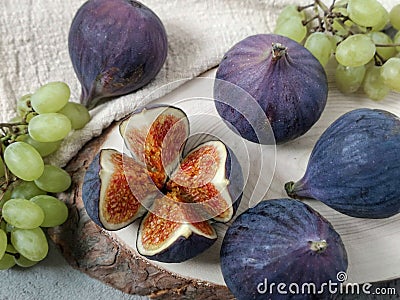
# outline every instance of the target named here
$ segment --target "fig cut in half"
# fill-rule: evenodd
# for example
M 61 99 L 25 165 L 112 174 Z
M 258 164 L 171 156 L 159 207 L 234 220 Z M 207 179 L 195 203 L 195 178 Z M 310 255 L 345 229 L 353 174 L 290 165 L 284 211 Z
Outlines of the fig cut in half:
M 103 149 L 91 163 L 84 180 L 82 197 L 89 216 L 100 226 L 109 230 L 117 230 L 130 224 L 138 218 L 144 215 L 138 230 L 137 249 L 139 253 L 151 259 L 166 262 L 180 262 L 194 257 L 212 245 L 218 237 L 211 222 L 228 222 L 233 216 L 240 200 L 244 184 L 240 165 L 233 152 L 220 141 L 210 141 L 200 144 L 183 156 L 183 151 L 189 135 L 189 123 L 186 114 L 178 108 L 166 106 L 154 106 L 136 111 L 120 124 L 120 131 L 130 155 L 120 153 L 115 150 Z

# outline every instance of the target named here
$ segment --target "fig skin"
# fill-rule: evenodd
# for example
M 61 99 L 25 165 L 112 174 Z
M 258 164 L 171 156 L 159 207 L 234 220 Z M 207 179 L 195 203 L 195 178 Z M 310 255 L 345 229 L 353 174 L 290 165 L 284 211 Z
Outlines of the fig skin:
M 236 99 L 227 91 L 222 88 L 223 84 L 215 84 L 214 89 L 214 95 L 216 108 L 222 118 L 236 129 L 242 137 L 253 142 L 265 144 L 271 144 L 271 138 L 263 138 L 260 130 L 267 119 L 270 123 L 277 144 L 281 144 L 297 138 L 307 132 L 316 122 L 320 117 L 326 105 L 328 90 L 327 78 L 324 68 L 319 62 L 308 50 L 298 43 L 288 38 L 273 34 L 259 34 L 248 37 L 234 45 L 225 55 L 220 64 L 216 74 L 217 79 L 231 83 L 241 88 L 252 96 L 265 113 L 265 118 L 256 114 L 256 117 L 252 116 L 251 111 L 257 112 L 256 103 L 251 103 L 242 99 Z M 251 121 L 250 123 L 243 115 L 242 111 L 246 111 Z
M 287 193 L 290 197 L 301 199 L 306 198 L 316 199 L 344 214 L 355 217 L 376 219 L 390 217 L 400 212 L 400 194 L 398 188 L 400 173 L 400 119 L 389 112 L 382 110 L 364 108 L 353 110 L 344 114 L 331 124 L 321 136 L 317 142 L 311 154 L 305 174 L 298 182 L 288 182 L 285 186 Z
M 100 153 L 97 153 L 86 171 L 84 178 L 84 183 L 82 187 L 82 199 L 84 203 L 85 208 L 90 218 L 100 227 L 104 227 L 100 221 L 99 214 L 99 210 L 100 190 L 101 182 L 99 174 L 101 168 L 100 163 Z
M 71 24 L 68 40 L 69 53 L 76 74 L 82 86 L 81 103 L 90 108 L 94 107 L 100 100 L 122 95 L 135 91 L 150 82 L 159 72 L 167 57 L 167 34 L 161 21 L 155 13 L 144 5 L 134 0 L 89 0 L 82 5 L 77 12 Z
M 323 295 L 289 294 L 279 294 L 276 288 L 278 284 L 283 283 L 288 287 L 292 283 L 297 283 L 301 289 L 302 283 L 314 283 L 318 290 L 322 283 L 337 282 L 337 272 L 346 271 L 348 264 L 346 251 L 340 237 L 329 222 L 309 206 L 297 200 L 287 199 L 274 199 L 263 201 L 238 216 L 226 233 L 221 248 L 221 267 L 225 282 L 236 298 L 240 300 L 259 299 L 313 299 L 317 296 L 324 300 Z M 269 293 L 269 287 L 275 282 L 273 293 Z M 259 286 L 265 283 L 266 279 L 269 286 Z M 328 289 L 325 285 L 325 292 L 329 293 Z

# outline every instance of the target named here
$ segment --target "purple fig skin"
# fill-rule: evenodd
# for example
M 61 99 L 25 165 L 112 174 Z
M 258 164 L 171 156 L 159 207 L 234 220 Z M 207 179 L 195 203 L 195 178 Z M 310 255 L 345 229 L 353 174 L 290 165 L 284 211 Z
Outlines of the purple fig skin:
M 399 191 L 400 165 L 400 118 L 388 111 L 365 108 L 360 108 L 348 112 L 342 115 L 329 126 L 320 137 L 313 148 L 304 176 L 296 182 L 291 181 L 285 184 L 285 189 L 289 197 L 300 199 L 315 199 L 324 203 L 337 211 L 352 217 L 376 219 L 387 218 L 400 213 L 400 195 Z
M 266 120 L 270 122 L 277 144 L 281 144 L 292 140 L 306 133 L 319 119 L 326 105 L 328 90 L 327 78 L 323 67 L 315 57 L 304 47 L 291 39 L 276 34 L 258 34 L 246 38 L 235 45 L 226 53 L 220 64 L 216 74 L 217 79 L 231 83 L 241 88 L 252 96 L 264 112 L 266 116 L 253 116 L 249 113 L 249 118 L 258 118 L 258 120 L 246 120 L 240 112 L 245 110 L 246 112 L 257 111 L 256 107 L 252 108 L 252 104 L 234 97 L 222 89 L 220 84 L 216 84 L 214 88 L 215 105 L 221 117 L 236 128 L 241 136 L 253 142 L 265 144 L 271 144 L 271 138 L 260 138 L 257 128 L 251 127 L 262 127 Z
M 330 290 L 325 286 L 325 294 L 279 294 L 276 288 L 278 284 L 283 283 L 287 287 L 292 283 L 296 283 L 301 289 L 302 283 L 315 283 L 318 292 L 322 284 L 331 282 L 338 283 L 337 273 L 347 271 L 348 263 L 346 250 L 339 235 L 328 221 L 317 212 L 307 205 L 297 200 L 285 199 L 272 199 L 263 201 L 239 215 L 228 229 L 223 241 L 221 249 L 221 268 L 225 282 L 236 298 L 240 300 L 261 299 L 327 299 Z M 275 289 L 269 294 L 269 287 L 275 283 Z M 267 279 L 268 287 L 262 286 L 259 292 L 260 285 L 264 284 Z
M 161 21 L 155 13 L 141 3 L 131 0 L 89 0 L 80 7 L 72 22 L 69 33 L 68 44 L 70 57 L 76 74 L 82 86 L 81 103 L 90 108 L 98 104 L 99 100 L 122 95 L 135 91 L 150 82 L 159 72 L 167 57 L 167 34 Z
M 86 210 L 90 218 L 100 227 L 104 227 L 100 220 L 99 213 L 99 206 L 100 194 L 101 180 L 99 174 L 101 168 L 100 163 L 100 153 L 97 153 L 87 170 L 84 177 L 84 183 L 82 187 L 82 199 Z

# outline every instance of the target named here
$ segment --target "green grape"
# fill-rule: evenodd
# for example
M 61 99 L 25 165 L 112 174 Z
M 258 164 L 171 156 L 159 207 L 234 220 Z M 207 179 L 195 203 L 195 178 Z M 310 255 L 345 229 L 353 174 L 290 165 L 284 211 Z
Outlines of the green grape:
M 355 67 L 367 64 L 375 55 L 376 48 L 370 37 L 362 34 L 356 34 L 350 36 L 344 40 L 337 46 L 336 53 L 336 58 L 339 63 L 345 66 Z
M 387 17 L 387 12 L 385 8 L 376 0 L 349 0 L 347 7 L 348 14 L 351 20 L 358 25 L 366 27 L 373 27 L 378 25 L 382 23 L 382 20 L 385 20 Z
M 381 67 L 373 65 L 369 67 L 368 67 L 365 74 L 363 84 L 363 89 L 365 93 L 370 99 L 378 101 L 384 99 L 389 92 L 389 88 L 385 85 L 385 83 L 381 75 Z
M 11 198 L 30 199 L 38 195 L 46 195 L 46 192 L 37 187 L 35 183 L 32 181 L 19 181 L 17 185 L 13 188 L 11 195 Z
M 31 96 L 31 102 L 32 106 L 36 112 L 40 114 L 49 113 L 53 113 L 59 111 L 68 101 L 70 97 L 70 90 L 67 84 L 63 82 L 51 82 L 42 86 L 38 89 Z
M 276 26 L 280 26 L 281 24 L 285 23 L 293 18 L 298 19 L 301 21 L 305 20 L 305 16 L 306 18 L 304 11 L 299 11 L 297 5 L 288 5 L 284 7 L 278 16 L 276 23 Z
M 68 214 L 68 209 L 65 203 L 54 197 L 45 195 L 42 195 L 34 197 L 30 200 L 36 204 L 41 207 L 44 212 L 45 217 L 41 227 L 54 227 L 63 224 L 67 220 Z
M 38 263 L 38 261 L 34 261 L 30 260 L 23 256 L 24 255 L 18 254 L 20 255 L 14 256 L 14 258 L 15 262 L 18 266 L 26 268 L 30 267 Z
M 60 113 L 64 115 L 70 119 L 72 125 L 72 129 L 80 129 L 84 127 L 90 120 L 90 115 L 87 108 L 83 105 L 78 103 L 73 102 L 69 102 L 57 113 Z
M 384 13 L 384 17 L 381 18 L 379 23 L 371 28 L 371 31 L 375 31 L 376 32 L 384 30 L 388 24 L 390 20 L 389 19 L 389 14 L 385 8 Z
M 331 56 L 332 48 L 332 44 L 330 38 L 325 34 L 321 32 L 317 32 L 310 34 L 306 40 L 304 46 L 318 59 L 322 66 L 325 66 L 328 62 Z
M 400 31 L 395 34 L 397 35 L 395 35 L 393 40 L 394 44 L 399 45 L 400 45 Z M 396 51 L 400 52 L 400 46 L 396 46 Z
M 40 154 L 43 158 L 53 153 L 58 150 L 62 142 L 62 140 L 57 141 L 53 142 L 40 142 L 33 139 L 28 133 L 21 138 L 19 140 L 23 141 L 29 144 L 35 148 Z
M 15 264 L 14 255 L 10 254 L 9 253 L 16 253 L 15 249 L 11 246 L 13 245 L 8 244 L 6 250 L 8 253 L 4 253 L 6 254 L 0 259 L 0 270 L 6 270 L 12 268 Z
M 5 168 L 4 163 L 1 157 L 0 158 L 0 177 L 3 177 L 5 174 Z
M 287 21 L 276 26 L 274 33 L 280 35 L 285 36 L 298 42 L 301 42 L 305 37 L 307 33 L 307 29 L 302 23 L 301 19 L 297 18 L 293 18 L 288 20 Z
M 372 40 L 375 44 L 391 45 L 393 42 L 391 38 L 386 34 L 382 32 L 370 32 L 368 35 Z M 393 47 L 376 47 L 376 51 L 385 61 L 392 57 L 396 54 L 396 49 Z
M 28 259 L 34 261 L 38 261 L 43 260 L 46 256 L 48 252 L 48 243 L 45 235 L 41 228 L 39 227 L 32 229 L 21 229 L 17 228 L 11 232 L 11 242 L 15 249 L 22 255 Z
M 389 14 L 390 23 L 395 29 L 400 30 L 400 4 L 398 4 L 393 7 L 392 8 Z
M 7 236 L 5 231 L 1 229 L 0 230 L 0 260 L 2 259 L 6 251 L 7 243 Z
M 343 94 L 353 93 L 357 91 L 361 85 L 363 81 L 366 70 L 365 65 L 357 67 L 346 67 L 339 64 L 338 65 L 335 72 L 335 81 L 338 88 Z
M 391 89 L 397 92 L 400 92 L 400 58 L 396 57 L 392 57 L 383 64 L 381 71 L 381 75 L 387 86 Z
M 6 231 L 7 223 L 3 220 L 1 220 L 0 223 L 0 229 L 4 230 L 5 231 Z
M 42 158 L 39 153 L 35 148 L 28 144 L 24 142 L 15 142 L 6 147 L 4 154 L 4 161 L 10 171 L 16 176 L 26 181 L 30 181 L 34 180 L 38 178 L 42 175 L 44 168 L 44 163 Z
M 2 209 L 2 208 L 7 201 L 11 199 L 12 190 L 10 189 L 5 190 L 7 191 L 1 192 L 0 193 L 0 209 Z
M 42 114 L 36 116 L 31 119 L 28 126 L 28 130 L 31 137 L 37 141 L 42 142 L 55 142 L 64 139 L 68 135 L 72 128 L 70 120 L 64 115 L 59 113 L 48 113 Z
M 39 178 L 35 180 L 35 184 L 41 189 L 48 192 L 55 193 L 62 192 L 68 189 L 71 184 L 71 178 L 69 174 L 64 170 L 59 167 L 51 165 L 45 165 L 43 173 Z
M 22 96 L 17 102 L 17 110 L 18 114 L 21 118 L 25 117 L 25 116 L 28 112 L 32 111 L 31 102 L 31 94 L 29 94 Z
M 44 219 L 44 213 L 40 206 L 28 200 L 16 198 L 17 199 L 11 199 L 4 204 L 2 211 L 2 216 L 7 223 L 15 227 L 23 229 L 32 229 L 40 226 Z

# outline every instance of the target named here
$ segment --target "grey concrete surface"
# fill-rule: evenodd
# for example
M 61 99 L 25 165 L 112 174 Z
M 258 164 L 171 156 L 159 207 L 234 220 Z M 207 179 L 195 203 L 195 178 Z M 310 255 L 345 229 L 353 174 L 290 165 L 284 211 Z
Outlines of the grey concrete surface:
M 78 300 L 82 299 L 89 300 L 93 299 L 100 300 L 104 299 L 111 300 L 144 300 L 149 298 L 132 295 L 129 295 L 104 284 L 97 280 L 91 278 L 85 274 L 73 269 L 67 262 L 55 246 L 51 242 L 48 256 L 42 261 L 33 267 L 24 269 L 24 268 L 15 267 L 6 271 L 0 271 L 0 300 L 62 300 L 66 299 L 71 300 Z

